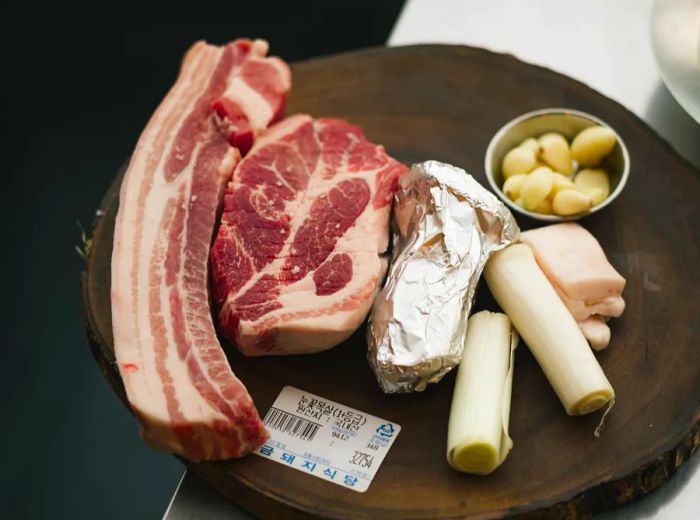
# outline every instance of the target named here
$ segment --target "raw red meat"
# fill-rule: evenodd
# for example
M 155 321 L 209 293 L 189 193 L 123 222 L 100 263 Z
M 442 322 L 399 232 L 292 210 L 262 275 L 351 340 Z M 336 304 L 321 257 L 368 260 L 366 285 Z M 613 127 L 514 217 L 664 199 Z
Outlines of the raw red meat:
M 115 354 L 131 407 L 140 422 L 143 437 L 154 447 L 177 453 L 193 461 L 241 456 L 260 445 L 268 436 L 248 392 L 232 372 L 217 339 L 211 317 L 208 292 L 208 261 L 211 238 L 224 187 L 240 158 L 240 153 L 250 147 L 257 133 L 280 115 L 291 80 L 289 68 L 278 58 L 266 58 L 267 44 L 263 41 L 238 40 L 220 48 L 199 41 L 186 54 L 179 77 L 141 135 L 122 183 L 112 257 L 112 316 Z
M 406 167 L 389 157 L 382 146 L 368 142 L 359 128 L 337 119 L 314 119 L 299 114 L 285 120 L 266 131 L 258 140 L 249 154 L 238 166 L 226 191 L 222 222 L 211 254 L 215 297 L 220 309 L 220 327 L 245 355 L 280 354 L 314 352 L 330 348 L 347 338 L 364 320 L 386 269 L 386 260 L 383 255 L 387 248 L 390 204 L 398 177 Z

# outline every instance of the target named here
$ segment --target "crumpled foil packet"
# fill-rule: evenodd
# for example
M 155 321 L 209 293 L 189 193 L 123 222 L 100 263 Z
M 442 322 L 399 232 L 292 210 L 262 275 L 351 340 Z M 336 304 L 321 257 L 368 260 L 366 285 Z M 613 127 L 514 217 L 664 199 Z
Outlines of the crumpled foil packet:
M 422 391 L 431 383 L 437 382 L 461 361 L 468 316 L 480 276 L 490 254 L 518 240 L 519 227 L 507 207 L 462 169 L 436 161 L 428 161 L 414 165 L 401 177 L 395 198 L 393 224 L 393 257 L 386 284 L 376 298 L 368 326 L 368 359 L 382 389 L 387 393 Z

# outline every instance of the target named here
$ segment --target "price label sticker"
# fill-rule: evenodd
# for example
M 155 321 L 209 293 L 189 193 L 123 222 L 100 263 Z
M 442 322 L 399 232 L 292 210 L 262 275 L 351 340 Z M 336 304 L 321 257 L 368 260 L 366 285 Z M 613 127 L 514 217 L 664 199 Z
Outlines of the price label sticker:
M 290 386 L 285 386 L 264 418 L 264 422 L 271 436 L 265 444 L 253 452 L 257 455 L 358 492 L 366 491 L 400 431 L 399 425 Z

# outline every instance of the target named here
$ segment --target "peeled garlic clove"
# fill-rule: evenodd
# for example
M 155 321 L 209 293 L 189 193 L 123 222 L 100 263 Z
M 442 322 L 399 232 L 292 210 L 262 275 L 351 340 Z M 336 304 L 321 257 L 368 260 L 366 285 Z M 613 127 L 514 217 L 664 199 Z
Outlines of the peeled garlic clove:
M 548 200 L 552 201 L 555 195 L 560 191 L 564 189 L 575 189 L 576 187 L 573 181 L 569 177 L 565 176 L 558 172 L 553 172 L 553 186 L 548 196 Z
M 512 200 L 516 200 L 520 195 L 521 188 L 523 183 L 527 176 L 526 174 L 517 174 L 512 176 L 507 179 L 504 184 L 502 190 L 505 195 Z
M 607 198 L 607 194 L 601 188 L 595 188 L 585 193 L 592 199 L 594 207 L 601 203 Z
M 560 172 L 565 175 L 572 175 L 574 171 L 573 163 L 572 162 L 568 143 L 564 137 L 560 134 L 554 133 L 549 133 L 541 136 L 538 140 L 540 146 L 538 157 L 554 170 Z
M 558 192 L 555 196 L 552 202 L 552 208 L 554 213 L 561 216 L 567 216 L 585 212 L 591 209 L 593 205 L 593 202 L 589 196 L 574 189 L 565 189 Z
M 582 166 L 595 166 L 612 150 L 616 142 L 616 138 L 615 134 L 610 128 L 599 126 L 594 126 L 585 129 L 578 134 L 571 143 L 571 157 L 577 161 Z
M 553 185 L 553 173 L 548 167 L 543 167 L 535 170 L 528 174 L 521 187 L 520 195 L 522 197 L 525 209 L 532 210 L 540 204 L 547 196 L 551 190 Z
M 513 175 L 527 173 L 531 171 L 536 161 L 536 157 L 535 152 L 527 148 L 521 147 L 516 147 L 508 152 L 505 156 L 502 163 L 502 172 L 505 179 L 507 179 Z
M 583 169 L 576 176 L 574 182 L 577 189 L 592 198 L 594 205 L 597 205 L 604 201 L 610 194 L 610 188 L 609 177 L 604 169 Z
M 531 150 L 536 154 L 538 153 L 539 149 L 539 145 L 538 141 L 534 138 L 529 138 L 525 140 L 518 146 L 521 147 L 526 148 Z
M 534 212 L 544 214 L 553 214 L 552 202 L 546 198 L 539 203 L 533 210 Z

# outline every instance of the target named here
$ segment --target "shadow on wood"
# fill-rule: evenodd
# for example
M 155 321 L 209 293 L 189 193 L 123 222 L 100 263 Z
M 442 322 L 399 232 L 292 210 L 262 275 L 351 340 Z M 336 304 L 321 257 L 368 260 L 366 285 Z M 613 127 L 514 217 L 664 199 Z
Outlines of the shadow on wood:
M 582 222 L 599 240 L 614 265 L 629 280 L 624 294 L 628 307 L 622 318 L 612 321 L 612 345 L 598 357 L 618 396 L 600 440 L 592 436 L 600 416 L 568 417 L 527 348 L 517 349 L 511 424 L 514 449 L 502 467 L 486 478 L 452 472 L 445 460 L 445 439 L 454 374 L 420 394 L 387 396 L 380 391 L 365 359 L 364 329 L 333 350 L 312 356 L 244 358 L 232 346 L 226 346 L 230 362 L 264 414 L 284 385 L 292 385 L 401 424 L 403 430 L 368 491 L 362 495 L 257 457 L 188 465 L 220 491 L 260 517 L 441 518 L 514 515 L 584 517 L 651 492 L 673 473 L 700 445 L 700 298 L 699 173 L 633 114 L 584 85 L 554 72 L 483 50 L 453 46 L 418 46 L 388 49 L 372 49 L 294 64 L 294 85 L 288 112 L 345 118 L 362 126 L 370 140 L 385 144 L 391 154 L 407 163 L 433 158 L 463 167 L 486 186 L 482 162 L 488 140 L 501 125 L 523 112 L 546 107 L 570 107 L 595 114 L 616 127 L 628 145 L 633 165 L 628 186 L 614 205 Z M 87 272 L 83 279 L 83 310 L 89 339 L 102 371 L 123 400 L 124 391 L 113 363 L 109 267 L 119 182 L 117 178 L 102 202 L 104 214 L 97 223 Z M 481 288 L 474 310 L 494 306 L 485 287 Z M 520 221 L 523 229 L 535 223 Z

